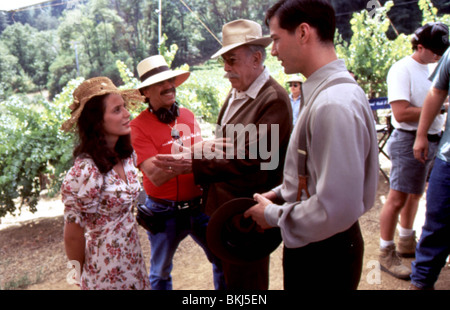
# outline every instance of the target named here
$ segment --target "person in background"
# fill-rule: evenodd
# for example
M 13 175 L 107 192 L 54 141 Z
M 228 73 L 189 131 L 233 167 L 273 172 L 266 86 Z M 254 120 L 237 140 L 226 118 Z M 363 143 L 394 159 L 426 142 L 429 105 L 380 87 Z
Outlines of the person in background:
M 137 69 L 142 83 L 137 87 L 144 96 L 149 107 L 141 112 L 131 123 L 131 133 L 132 143 L 137 155 L 137 165 L 143 173 L 144 188 L 147 195 L 145 206 L 149 213 L 153 214 L 151 221 L 145 224 L 152 229 L 148 233 L 151 248 L 150 271 L 150 281 L 152 290 L 169 290 L 173 288 L 171 275 L 173 257 L 181 241 L 189 235 L 201 246 L 213 267 L 214 285 L 216 289 L 224 289 L 224 281 L 220 263 L 208 249 L 206 241 L 206 228 L 209 218 L 200 209 L 201 202 L 202 188 L 195 184 L 193 175 L 184 169 L 179 169 L 175 166 L 165 169 L 161 169 L 152 163 L 156 155 L 177 153 L 179 147 L 192 145 L 202 140 L 199 126 L 192 112 L 185 108 L 179 107 L 176 101 L 176 88 L 187 80 L 191 73 L 181 70 L 171 70 L 162 55 L 155 55 L 145 59 L 138 64 Z
M 437 23 L 428 23 L 416 30 L 412 39 L 413 54 L 405 57 L 394 64 L 390 69 L 387 76 L 388 100 L 392 109 L 392 124 L 395 129 L 388 140 L 387 147 L 391 162 L 390 183 L 390 189 L 385 203 L 382 208 L 380 215 L 380 253 L 379 260 L 383 271 L 387 272 L 400 279 L 409 280 L 411 272 L 410 267 L 404 264 L 399 256 L 410 257 L 415 256 L 416 241 L 415 232 L 413 226 L 420 199 L 425 190 L 427 176 L 438 146 L 444 120 L 444 116 L 440 115 L 435 118 L 428 131 L 429 149 L 427 160 L 423 163 L 416 160 L 413 153 L 413 146 L 423 103 L 432 83 L 428 79 L 431 70 L 428 65 L 438 61 L 448 46 L 448 28 L 444 23 Z M 398 248 L 394 242 L 394 237 L 399 216 L 400 220 L 398 229 L 399 233 Z
M 412 263 L 412 272 L 410 289 L 433 289 L 436 282 L 450 252 L 450 135 L 450 118 L 447 118 L 444 132 L 440 142 L 430 178 L 426 197 L 427 199 L 425 222 L 416 250 L 416 259 Z M 450 84 L 450 49 L 447 50 L 431 78 L 433 83 L 423 105 L 413 149 L 414 157 L 423 164 L 429 159 L 429 147 L 428 132 L 436 117 L 441 113 L 444 102 L 448 96 Z
M 293 114 L 293 124 L 294 126 L 301 112 L 301 100 L 302 90 L 301 88 L 303 83 L 303 79 L 299 76 L 294 75 L 288 79 L 288 83 L 290 92 L 289 98 L 290 97 Z
M 73 153 L 75 162 L 64 178 L 61 189 L 62 200 L 65 206 L 64 213 L 65 224 L 64 231 L 64 240 L 67 256 L 71 262 L 76 261 L 73 265 L 81 267 L 81 289 L 133 289 L 137 290 L 150 289 L 148 278 L 139 240 L 137 226 L 133 212 L 140 190 L 137 170 L 135 166 L 135 155 L 130 142 L 130 114 L 127 109 L 133 101 L 144 101 L 136 90 L 119 91 L 107 77 L 97 77 L 85 81 L 74 91 L 71 117 L 62 126 L 62 130 L 69 131 L 76 125 L 79 143 Z

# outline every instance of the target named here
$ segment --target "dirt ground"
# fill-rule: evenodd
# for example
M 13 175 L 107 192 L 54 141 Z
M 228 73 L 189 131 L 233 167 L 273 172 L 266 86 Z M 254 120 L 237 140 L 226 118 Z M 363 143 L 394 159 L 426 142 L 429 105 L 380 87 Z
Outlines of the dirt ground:
M 66 277 L 69 271 L 63 245 L 63 207 L 59 199 L 43 200 L 38 207 L 38 214 L 31 219 L 4 218 L 0 226 L 0 289 L 41 290 L 79 290 L 78 286 L 67 284 Z M 379 270 L 377 265 L 379 241 L 379 213 L 388 193 L 388 184 L 380 173 L 378 193 L 376 203 L 373 208 L 360 219 L 365 245 L 363 272 L 359 287 L 360 290 L 408 290 L 409 281 L 399 280 Z M 211 266 L 200 248 L 189 236 L 181 244 L 174 258 L 173 285 L 175 290 L 213 290 Z M 271 254 L 270 277 L 270 290 L 283 290 L 282 267 L 282 250 L 281 246 Z M 450 290 L 450 267 L 448 263 L 443 269 L 435 289 L 442 290 Z M 150 255 L 149 243 L 145 231 L 139 226 L 140 239 L 147 262 L 147 268 Z M 419 237 L 420 229 L 423 223 L 425 202 L 423 198 L 419 209 L 415 226 Z M 41 216 L 36 218 L 41 210 L 46 211 Z M 405 260 L 410 264 L 413 259 Z M 329 257 L 332 261 L 332 252 Z

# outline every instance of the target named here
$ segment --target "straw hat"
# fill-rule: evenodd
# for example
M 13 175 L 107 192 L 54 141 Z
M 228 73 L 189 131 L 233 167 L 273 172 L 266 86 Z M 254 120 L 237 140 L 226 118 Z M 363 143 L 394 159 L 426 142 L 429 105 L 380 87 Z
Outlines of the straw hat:
M 143 60 L 137 65 L 137 69 L 140 79 L 142 83 L 138 86 L 138 90 L 139 89 L 161 82 L 175 77 L 175 87 L 177 87 L 187 80 L 190 75 L 190 72 L 181 70 L 171 70 L 165 60 L 163 56 L 159 55 L 155 55 L 147 58 Z
M 303 78 L 299 76 L 293 75 L 295 76 L 291 76 L 288 80 L 287 83 L 295 82 L 302 83 L 304 82 Z
M 139 91 L 133 89 L 129 90 L 119 90 L 108 77 L 96 77 L 83 81 L 73 93 L 73 102 L 69 107 L 71 110 L 71 117 L 63 123 L 61 130 L 68 131 L 72 130 L 83 110 L 86 103 L 94 97 L 109 94 L 118 94 L 122 96 L 127 106 L 143 102 L 145 98 L 140 95 Z
M 253 21 L 240 19 L 228 23 L 223 26 L 222 31 L 222 48 L 214 54 L 211 58 L 214 59 L 231 50 L 242 45 L 250 44 L 255 45 L 261 45 L 267 47 L 273 40 L 269 37 L 262 37 L 262 30 L 261 26 L 257 23 Z

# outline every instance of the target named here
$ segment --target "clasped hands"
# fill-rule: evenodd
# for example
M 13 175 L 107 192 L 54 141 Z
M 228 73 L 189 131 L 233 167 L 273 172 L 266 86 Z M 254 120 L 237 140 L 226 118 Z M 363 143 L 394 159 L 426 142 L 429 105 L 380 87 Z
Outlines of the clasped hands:
M 192 173 L 192 159 L 211 158 L 225 158 L 226 150 L 233 146 L 228 138 L 219 138 L 215 139 L 198 142 L 190 147 L 183 146 L 175 141 L 172 147 L 172 154 L 157 154 L 153 160 L 153 164 L 157 167 L 173 175 L 173 176 Z
M 153 161 L 155 166 L 174 175 L 187 174 L 192 173 L 192 158 L 212 158 L 218 155 L 223 156 L 220 158 L 225 158 L 226 148 L 233 146 L 230 142 L 228 138 L 220 138 L 211 140 L 199 142 L 188 148 L 180 145 L 174 145 L 180 152 L 176 154 L 158 154 Z M 254 194 L 255 205 L 250 208 L 244 213 L 244 217 L 247 218 L 251 217 L 258 225 L 262 229 L 266 229 L 273 228 L 267 222 L 264 215 L 265 208 L 277 198 L 275 192 L 271 191 L 263 194 Z

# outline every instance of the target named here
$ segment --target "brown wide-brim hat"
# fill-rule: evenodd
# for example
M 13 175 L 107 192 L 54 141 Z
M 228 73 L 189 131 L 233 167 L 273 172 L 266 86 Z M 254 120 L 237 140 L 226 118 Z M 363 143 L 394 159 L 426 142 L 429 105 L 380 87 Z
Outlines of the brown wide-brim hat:
M 223 26 L 222 31 L 222 48 L 214 54 L 211 58 L 215 59 L 233 49 L 243 45 L 260 45 L 266 47 L 272 43 L 272 39 L 269 37 L 262 37 L 262 30 L 261 26 L 257 23 L 253 21 L 243 19 L 239 19 L 228 23 Z
M 190 72 L 182 70 L 171 70 L 167 63 L 162 55 L 156 55 L 147 58 L 143 60 L 137 65 L 137 69 L 141 83 L 136 89 L 141 89 L 154 84 L 167 80 L 174 78 L 175 87 L 178 87 L 188 79 L 190 75 Z
M 130 108 L 134 105 L 144 102 L 145 98 L 141 95 L 139 91 L 134 89 L 122 90 L 118 89 L 108 77 L 96 77 L 84 81 L 77 87 L 73 93 L 73 102 L 69 107 L 71 111 L 71 117 L 63 123 L 61 130 L 68 131 L 66 132 L 73 130 L 75 125 L 83 110 L 86 103 L 91 99 L 97 96 L 100 96 L 108 94 L 117 94 L 122 96 L 127 107 Z
M 271 254 L 280 244 L 282 240 L 281 233 L 279 228 L 272 228 L 262 231 L 257 229 L 258 225 L 250 218 L 244 218 L 244 212 L 257 203 L 251 198 L 238 198 L 229 201 L 223 205 L 213 213 L 207 226 L 207 242 L 208 246 L 213 253 L 222 260 L 237 264 L 247 263 L 261 259 Z

